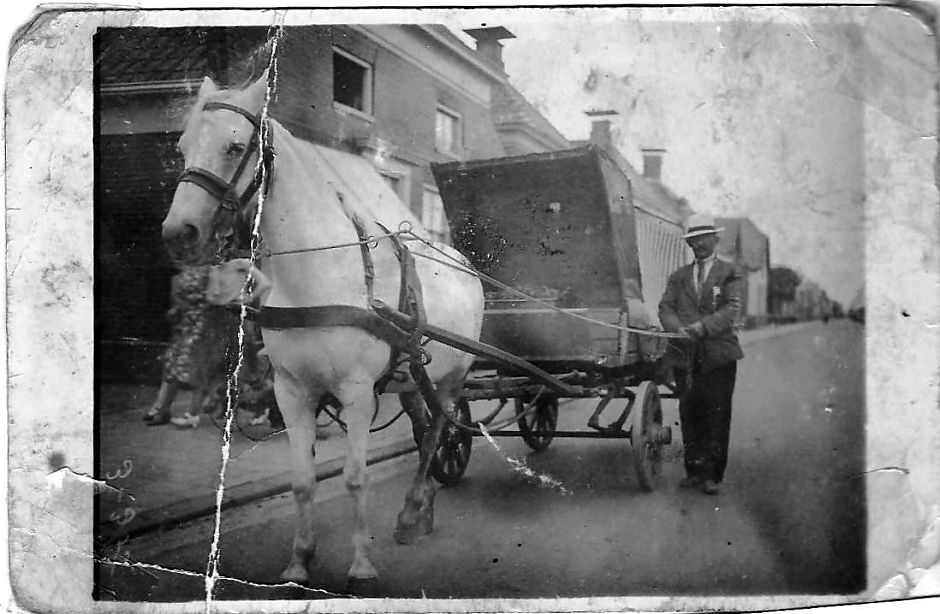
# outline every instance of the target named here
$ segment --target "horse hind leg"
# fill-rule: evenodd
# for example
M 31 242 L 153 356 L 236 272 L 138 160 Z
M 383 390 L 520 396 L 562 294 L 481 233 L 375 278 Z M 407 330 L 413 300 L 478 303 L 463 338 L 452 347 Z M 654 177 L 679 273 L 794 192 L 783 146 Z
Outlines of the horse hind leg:
M 289 376 L 279 374 L 274 383 L 275 395 L 287 429 L 291 459 L 291 483 L 296 509 L 291 559 L 280 576 L 282 580 L 306 585 L 310 582 L 308 570 L 315 560 L 316 548 L 316 539 L 314 531 L 314 498 L 316 483 L 316 472 L 314 450 L 316 424 L 311 399 L 317 397 Z
M 433 394 L 441 411 L 433 411 L 428 424 L 423 403 L 418 403 L 418 410 L 423 414 L 419 417 L 426 426 L 419 445 L 419 463 L 411 487 L 406 495 L 403 510 L 399 513 L 394 536 L 395 540 L 401 544 L 412 544 L 419 538 L 432 532 L 434 521 L 434 499 L 437 489 L 429 474 L 430 463 L 437 449 L 446 419 L 445 412 L 452 412 L 457 390 L 452 386 L 441 383 Z
M 357 382 L 344 385 L 335 393 L 343 408 L 343 414 L 346 425 L 348 450 L 344 467 L 344 478 L 347 490 L 354 503 L 354 525 L 352 539 L 354 550 L 353 560 L 348 573 L 348 589 L 351 593 L 362 596 L 367 596 L 374 593 L 378 575 L 368 556 L 368 547 L 372 539 L 367 520 L 367 500 L 369 485 L 369 477 L 366 470 L 369 431 L 372 417 L 374 400 L 372 383 Z
M 418 392 L 405 392 L 399 394 L 399 399 L 402 407 L 411 420 L 414 440 L 419 449 L 421 445 L 429 424 L 427 408 L 421 396 Z

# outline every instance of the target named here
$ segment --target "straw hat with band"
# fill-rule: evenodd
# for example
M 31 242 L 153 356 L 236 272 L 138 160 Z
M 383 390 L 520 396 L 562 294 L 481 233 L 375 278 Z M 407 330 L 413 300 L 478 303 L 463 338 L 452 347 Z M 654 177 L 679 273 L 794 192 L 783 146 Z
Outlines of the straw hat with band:
M 710 234 L 717 234 L 725 229 L 722 227 L 716 227 L 714 219 L 712 216 L 705 214 L 693 214 L 688 220 L 686 226 L 686 233 L 681 237 L 685 240 L 695 237 Z

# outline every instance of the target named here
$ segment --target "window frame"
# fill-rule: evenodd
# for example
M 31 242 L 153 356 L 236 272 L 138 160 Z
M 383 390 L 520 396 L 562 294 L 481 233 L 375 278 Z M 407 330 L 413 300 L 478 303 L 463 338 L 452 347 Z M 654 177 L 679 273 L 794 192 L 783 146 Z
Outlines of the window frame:
M 459 157 L 463 148 L 464 137 L 463 133 L 464 121 L 461 113 L 446 105 L 439 103 L 435 107 L 434 144 L 434 148 L 436 152 L 455 157 Z M 446 150 L 439 148 L 438 131 L 438 119 L 439 113 L 448 116 L 454 120 L 454 130 L 452 131 L 451 148 Z
M 335 92 L 336 88 L 335 77 L 335 61 L 333 64 L 333 91 L 331 94 L 333 108 L 339 111 L 355 115 L 371 121 L 374 119 L 374 102 L 373 98 L 374 94 L 374 68 L 372 64 L 365 60 L 337 46 L 332 46 L 333 55 L 339 55 L 348 60 L 364 68 L 365 72 L 363 79 L 363 109 L 361 110 L 341 102 L 335 99 Z
M 444 242 L 449 242 L 450 229 L 449 222 L 439 190 L 436 185 L 427 183 L 422 183 L 422 205 L 420 217 L 420 221 L 427 231 L 431 234 L 431 238 L 437 241 Z M 428 225 L 425 218 L 425 195 L 430 193 L 435 195 L 437 200 L 440 204 L 440 218 L 442 223 L 443 229 L 433 228 Z
M 404 204 L 408 205 L 408 201 L 410 197 L 410 187 L 408 184 L 408 174 L 402 171 L 388 168 L 377 168 L 378 172 L 383 179 L 387 178 L 391 178 L 397 181 L 397 189 L 387 182 L 386 183 L 389 187 Z

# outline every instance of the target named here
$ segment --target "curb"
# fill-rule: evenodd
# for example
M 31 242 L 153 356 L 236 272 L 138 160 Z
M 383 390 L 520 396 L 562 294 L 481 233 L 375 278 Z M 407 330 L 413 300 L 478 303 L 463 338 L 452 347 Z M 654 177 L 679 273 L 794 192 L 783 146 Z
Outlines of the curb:
M 101 530 L 98 536 L 104 543 L 109 544 L 165 529 L 216 513 L 216 493 L 181 500 L 172 504 L 143 511 L 120 530 L 109 527 Z M 240 506 L 287 492 L 291 490 L 290 471 L 285 471 L 271 476 L 239 484 L 226 488 L 221 506 L 222 510 Z M 417 446 L 410 438 L 391 442 L 368 452 L 367 467 L 417 451 Z M 342 475 L 345 455 L 316 464 L 317 483 Z

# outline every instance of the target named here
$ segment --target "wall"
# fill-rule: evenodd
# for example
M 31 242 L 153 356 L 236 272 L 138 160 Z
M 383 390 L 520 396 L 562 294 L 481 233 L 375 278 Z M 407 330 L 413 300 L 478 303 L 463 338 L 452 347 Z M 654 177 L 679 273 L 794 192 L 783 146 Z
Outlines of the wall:
M 767 314 L 768 271 L 762 269 L 758 271 L 753 271 L 748 273 L 748 287 L 746 311 L 747 316 L 758 318 L 764 318 Z

